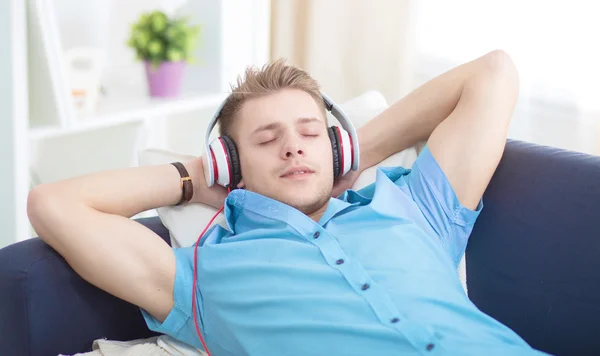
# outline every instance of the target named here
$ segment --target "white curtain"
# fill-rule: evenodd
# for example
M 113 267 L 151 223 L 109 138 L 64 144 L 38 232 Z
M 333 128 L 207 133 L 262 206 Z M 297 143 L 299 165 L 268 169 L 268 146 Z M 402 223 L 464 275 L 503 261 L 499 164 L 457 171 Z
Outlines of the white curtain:
M 389 102 L 397 100 L 412 88 L 413 59 L 414 41 L 412 15 L 413 0 L 380 0 L 374 1 L 352 0 L 272 0 L 272 19 L 271 58 L 286 57 L 289 62 L 307 70 L 321 83 L 323 90 L 336 101 L 341 102 L 369 90 L 379 90 Z
M 420 0 L 413 6 L 416 28 L 416 71 L 418 83 L 426 80 L 455 65 L 472 59 L 488 51 L 498 48 L 506 50 L 516 63 L 520 74 L 520 97 L 509 135 L 515 138 L 596 154 L 600 153 L 598 123 L 600 116 L 600 64 L 600 47 L 597 42 L 600 28 L 596 3 L 582 0 L 567 1 L 515 0 L 491 1 L 467 0 Z
M 272 0 L 272 58 L 287 57 L 290 62 L 308 70 L 336 101 L 342 101 L 371 89 L 381 91 L 389 102 L 395 101 L 425 81 L 453 67 L 498 48 L 506 50 L 514 60 L 520 72 L 520 96 L 509 133 L 509 137 L 600 155 L 600 69 L 599 22 L 596 2 L 581 0 L 553 2 L 538 0 L 505 0 L 501 1 L 459 0 L 448 1 L 442 0 Z

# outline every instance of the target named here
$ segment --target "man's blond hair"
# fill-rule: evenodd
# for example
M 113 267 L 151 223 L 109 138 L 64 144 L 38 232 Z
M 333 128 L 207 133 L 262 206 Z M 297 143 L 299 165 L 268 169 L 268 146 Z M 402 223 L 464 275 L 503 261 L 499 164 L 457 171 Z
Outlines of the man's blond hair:
M 278 92 L 283 89 L 297 89 L 302 90 L 311 95 L 325 114 L 325 108 L 320 91 L 320 87 L 316 80 L 311 77 L 306 71 L 294 66 L 286 65 L 285 59 L 281 58 L 265 65 L 259 69 L 255 67 L 248 67 L 245 72 L 245 78 L 238 77 L 236 85 L 231 87 L 231 93 L 221 111 L 218 119 L 219 123 L 219 133 L 221 136 L 226 135 L 232 137 L 232 125 L 244 102 L 250 99 Z

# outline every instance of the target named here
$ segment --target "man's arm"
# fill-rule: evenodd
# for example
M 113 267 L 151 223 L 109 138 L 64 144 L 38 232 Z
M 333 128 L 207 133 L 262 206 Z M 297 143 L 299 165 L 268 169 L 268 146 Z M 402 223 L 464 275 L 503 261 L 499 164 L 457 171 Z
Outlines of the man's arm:
M 80 276 L 92 284 L 147 311 L 158 320 L 163 321 L 173 306 L 173 289 L 176 263 L 172 250 L 160 237 L 147 228 L 129 218 L 138 213 L 158 207 L 176 204 L 181 199 L 180 175 L 173 165 L 131 168 L 91 174 L 58 182 L 38 186 L 31 191 L 28 200 L 28 215 L 34 228 L 41 238 L 58 252 Z M 199 203 L 202 198 L 218 204 L 218 191 L 207 191 L 203 178 L 201 161 L 197 159 L 185 164 L 194 184 L 194 201 Z
M 512 61 L 504 51 L 494 51 L 457 67 L 427 82 L 391 106 L 363 127 L 359 133 L 361 148 L 361 164 L 366 167 L 374 165 L 393 154 L 409 147 L 420 141 L 428 139 L 428 146 L 432 154 L 444 172 L 462 204 L 471 209 L 475 209 L 490 180 L 503 152 L 508 128 L 518 94 L 518 74 Z

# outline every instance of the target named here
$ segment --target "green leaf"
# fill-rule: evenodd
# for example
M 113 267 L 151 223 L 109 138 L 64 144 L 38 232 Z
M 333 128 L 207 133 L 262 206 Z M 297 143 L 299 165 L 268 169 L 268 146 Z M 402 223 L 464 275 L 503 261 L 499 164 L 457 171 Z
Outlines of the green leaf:
M 166 57 L 168 61 L 172 61 L 174 62 L 183 60 L 183 52 L 180 50 L 173 48 L 170 49 L 166 51 Z
M 166 15 L 162 12 L 158 11 L 154 11 L 156 12 L 153 12 L 150 19 L 151 23 L 151 27 L 154 32 L 157 33 L 164 31 L 164 30 L 167 26 L 167 19 Z
M 187 38 L 189 39 L 185 42 L 184 47 L 186 52 L 193 52 L 195 48 L 196 42 L 197 41 L 193 38 Z
M 135 41 L 138 47 L 140 48 L 144 48 L 148 46 L 150 41 L 151 37 L 150 33 L 147 31 L 138 31 L 136 35 L 136 37 Z
M 150 16 L 148 13 L 145 13 L 141 14 L 139 19 L 137 25 L 141 27 L 144 27 L 148 25 L 150 20 Z
M 172 26 L 168 28 L 165 33 L 166 38 L 171 41 L 175 40 L 179 33 L 178 29 Z
M 148 48 L 148 50 L 149 54 L 155 56 L 161 53 L 163 49 L 163 44 L 158 39 L 154 39 L 150 41 L 147 48 Z
M 195 48 L 203 42 L 199 40 L 203 31 L 202 25 L 192 25 L 189 17 L 180 17 L 170 18 L 163 12 L 157 10 L 140 14 L 137 23 L 131 24 L 130 35 L 126 42 L 127 46 L 135 50 L 136 58 L 150 61 L 155 67 L 164 61 L 185 61 L 191 64 L 194 60 L 194 56 Z

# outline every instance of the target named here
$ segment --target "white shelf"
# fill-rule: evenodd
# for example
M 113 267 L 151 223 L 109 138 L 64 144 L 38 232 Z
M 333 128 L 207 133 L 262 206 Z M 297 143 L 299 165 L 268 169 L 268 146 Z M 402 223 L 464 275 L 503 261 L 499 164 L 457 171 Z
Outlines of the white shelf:
M 261 66 L 269 60 L 270 0 L 187 1 L 179 11 L 192 17 L 194 22 L 203 25 L 203 36 L 195 53 L 201 65 L 188 65 L 181 89 L 183 95 L 172 99 L 151 98 L 147 94 L 147 82 L 141 63 L 134 61 L 132 50 L 125 45 L 132 24 L 142 12 L 159 7 L 157 2 L 144 0 L 115 1 L 91 0 L 82 5 L 76 0 L 32 0 L 24 3 L 14 0 L 0 6 L 0 14 L 10 14 L 21 27 L 9 30 L 9 67 L 0 65 L 0 70 L 10 70 L 14 75 L 12 89 L 29 94 L 19 110 L 3 104 L 0 109 L 7 108 L 13 119 L 5 122 L 6 142 L 21 142 L 12 148 L 13 158 L 4 160 L 15 169 L 14 179 L 3 183 L 8 195 L 15 193 L 17 200 L 5 199 L 0 208 L 7 212 L 3 226 L 9 231 L 10 241 L 0 241 L 0 246 L 34 236 L 26 215 L 26 196 L 32 184 L 41 184 L 96 171 L 136 166 L 139 149 L 162 148 L 188 154 L 199 154 L 203 149 L 202 140 L 206 125 L 229 91 L 229 86 L 250 65 Z M 80 116 L 70 99 L 71 93 L 62 64 L 65 51 L 73 48 L 90 46 L 103 49 L 108 56 L 101 83 L 106 96 L 101 97 L 92 115 Z M 17 66 L 27 65 L 26 70 L 14 70 Z M 19 122 L 23 124 L 20 131 L 14 129 Z M 24 83 L 29 90 L 21 90 Z M 26 50 L 20 47 L 26 43 Z
M 94 115 L 89 117 L 81 117 L 80 122 L 92 122 L 108 120 L 126 120 L 131 117 L 145 117 L 169 115 L 192 111 L 204 108 L 211 105 L 218 104 L 226 97 L 226 94 L 212 94 L 205 93 L 201 94 L 183 94 L 177 98 L 168 99 L 152 98 L 148 96 L 128 98 L 120 98 L 117 100 L 108 100 L 100 105 Z
M 200 110 L 206 108 L 219 105 L 225 98 L 226 94 L 206 94 L 186 95 L 171 99 L 160 99 L 147 97 L 121 98 L 117 100 L 106 100 L 100 104 L 96 112 L 90 116 L 80 118 L 78 122 L 67 127 L 43 127 L 30 129 L 29 136 L 30 140 L 35 140 L 58 137 L 64 135 L 72 134 L 139 121 L 154 117 L 161 117 Z

